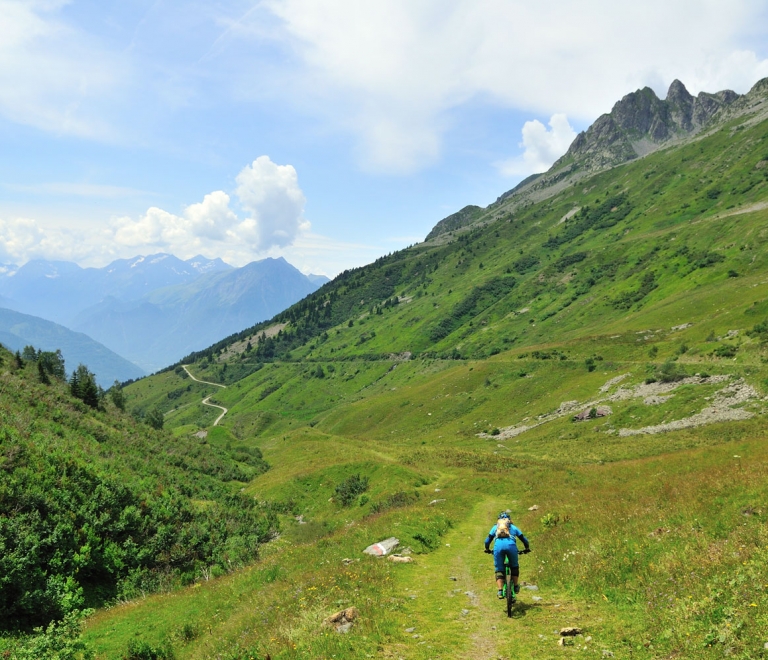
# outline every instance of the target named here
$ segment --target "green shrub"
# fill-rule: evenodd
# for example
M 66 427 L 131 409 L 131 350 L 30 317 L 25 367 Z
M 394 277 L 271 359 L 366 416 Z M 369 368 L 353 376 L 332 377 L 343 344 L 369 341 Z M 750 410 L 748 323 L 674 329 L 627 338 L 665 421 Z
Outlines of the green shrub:
M 552 528 L 557 526 L 561 521 L 559 514 L 555 513 L 546 513 L 540 520 L 543 527 L 548 528 Z
M 342 506 L 346 507 L 351 506 L 358 496 L 368 490 L 369 485 L 369 481 L 368 477 L 361 477 L 360 474 L 352 475 L 336 486 L 335 491 L 337 500 Z
M 712 351 L 712 355 L 719 358 L 734 358 L 739 348 L 738 346 L 729 344 L 721 344 Z
M 134 639 L 129 642 L 127 650 L 127 654 L 122 658 L 125 660 L 173 660 L 174 656 L 172 651 L 169 647 L 165 645 L 157 647 L 153 646 L 146 642 Z

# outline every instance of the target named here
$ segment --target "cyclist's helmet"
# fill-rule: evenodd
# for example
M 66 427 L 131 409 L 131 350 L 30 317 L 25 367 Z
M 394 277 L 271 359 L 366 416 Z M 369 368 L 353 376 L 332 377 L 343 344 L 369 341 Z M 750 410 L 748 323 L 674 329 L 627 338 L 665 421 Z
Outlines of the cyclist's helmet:
M 505 511 L 504 511 L 500 513 L 499 512 L 498 519 L 510 519 L 510 518 L 509 514 Z

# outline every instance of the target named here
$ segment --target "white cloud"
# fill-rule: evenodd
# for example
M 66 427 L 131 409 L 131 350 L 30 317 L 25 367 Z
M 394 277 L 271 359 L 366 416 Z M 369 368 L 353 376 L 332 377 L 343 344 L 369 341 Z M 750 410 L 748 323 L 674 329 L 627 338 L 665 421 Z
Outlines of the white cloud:
M 506 176 L 525 175 L 544 172 L 561 156 L 565 153 L 576 136 L 576 131 L 572 128 L 565 114 L 555 114 L 549 119 L 549 131 L 539 120 L 527 121 L 522 128 L 522 141 L 519 145 L 524 148 L 523 155 L 497 164 L 499 171 Z
M 437 159 L 449 112 L 475 98 L 538 115 L 562 112 L 581 121 L 593 120 L 626 93 L 647 84 L 663 93 L 674 78 L 681 78 L 693 93 L 731 87 L 742 93 L 759 78 L 768 74 L 768 61 L 738 45 L 739 40 L 753 35 L 766 3 L 749 0 L 648 0 L 642 3 L 617 3 L 611 0 L 535 3 L 519 0 L 355 0 L 267 0 L 263 3 L 282 23 L 281 41 L 294 53 L 284 61 L 299 63 L 294 70 L 284 72 L 276 86 L 278 95 L 296 89 L 296 102 L 309 112 L 318 112 L 341 130 L 352 130 L 357 134 L 364 164 L 381 170 L 410 172 Z M 265 38 L 255 29 L 247 31 L 247 22 L 265 22 L 258 12 L 242 17 L 239 34 L 244 38 Z
M 302 217 L 306 200 L 299 185 L 296 170 L 290 165 L 277 165 L 267 156 L 261 156 L 240 171 L 236 178 L 236 196 L 246 216 L 240 219 L 232 208 L 230 195 L 223 191 L 215 191 L 206 195 L 201 202 L 188 205 L 179 215 L 154 206 L 138 218 L 120 217 L 98 231 L 88 227 L 77 229 L 64 229 L 57 223 L 46 227 L 31 219 L 0 220 L 0 261 L 24 262 L 35 257 L 93 262 L 133 256 L 138 252 L 167 251 L 185 259 L 201 252 L 214 253 L 234 264 L 242 264 L 263 256 L 272 256 L 293 245 L 308 233 L 311 225 Z
M 290 165 L 275 165 L 268 156 L 261 156 L 240 172 L 236 178 L 237 186 L 236 192 L 242 207 L 251 214 L 250 218 L 241 223 L 235 234 L 249 241 L 259 252 L 273 247 L 285 247 L 293 243 L 299 233 L 309 229 L 309 224 L 303 218 L 303 212 L 306 199 L 298 184 L 296 169 Z
M 306 198 L 299 186 L 296 170 L 290 165 L 277 165 L 267 156 L 261 156 L 240 171 L 236 178 L 236 195 L 243 210 L 247 212 L 248 217 L 240 219 L 230 207 L 230 195 L 220 190 L 206 195 L 202 202 L 187 206 L 180 216 L 153 206 L 140 219 L 120 218 L 114 224 L 114 241 L 121 246 L 145 249 L 157 248 L 170 251 L 178 255 L 192 256 L 202 250 L 214 250 L 239 262 L 245 257 L 264 253 L 274 248 L 284 248 L 292 245 L 301 233 L 308 231 L 310 224 L 302 217 Z

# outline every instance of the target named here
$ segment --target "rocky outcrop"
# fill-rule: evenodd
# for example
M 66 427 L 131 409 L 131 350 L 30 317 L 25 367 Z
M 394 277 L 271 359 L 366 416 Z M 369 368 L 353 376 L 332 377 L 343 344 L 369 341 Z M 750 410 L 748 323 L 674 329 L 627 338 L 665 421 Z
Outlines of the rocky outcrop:
M 483 208 L 473 205 L 468 205 L 459 211 L 439 221 L 430 232 L 424 240 L 428 241 L 442 234 L 462 228 L 474 222 L 483 212 Z
M 735 92 L 727 90 L 712 94 L 703 92 L 694 98 L 679 80 L 675 80 L 670 87 L 665 100 L 660 100 L 653 90 L 647 87 L 628 94 L 615 104 L 610 113 L 602 115 L 586 131 L 579 134 L 563 157 L 552 166 L 550 173 L 571 164 L 582 170 L 595 171 L 620 164 L 651 152 L 668 142 L 693 135 L 709 124 L 716 115 L 740 97 Z

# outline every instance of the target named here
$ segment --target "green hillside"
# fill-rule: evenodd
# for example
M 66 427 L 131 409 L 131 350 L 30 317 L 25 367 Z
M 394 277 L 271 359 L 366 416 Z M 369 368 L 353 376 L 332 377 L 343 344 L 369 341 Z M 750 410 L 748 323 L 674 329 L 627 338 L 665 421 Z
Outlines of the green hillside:
M 547 174 L 517 190 L 485 209 L 470 207 L 450 218 L 430 240 L 345 273 L 274 318 L 220 342 L 126 388 L 127 410 L 137 418 L 159 408 L 175 442 L 193 444 L 202 429 L 225 461 L 255 450 L 272 468 L 224 482 L 242 501 L 279 517 L 281 532 L 243 569 L 217 561 L 217 579 L 198 573 L 187 586 L 161 585 L 142 599 L 132 595 L 87 619 L 84 640 L 102 658 L 559 658 L 575 651 L 585 658 L 764 658 L 768 617 L 765 414 L 768 385 L 768 101 L 764 81 L 695 136 L 604 171 L 586 175 L 576 167 L 561 181 Z M 496 598 L 492 564 L 481 545 L 498 512 L 506 508 L 531 541 L 533 553 L 520 558 L 524 588 L 511 621 Z M 365 546 L 395 535 L 410 563 L 363 556 Z M 322 622 L 347 606 L 360 610 L 347 635 Z M 562 647 L 558 630 L 569 625 L 583 630 Z M 206 399 L 229 410 L 216 427 L 221 410 L 202 403 Z

